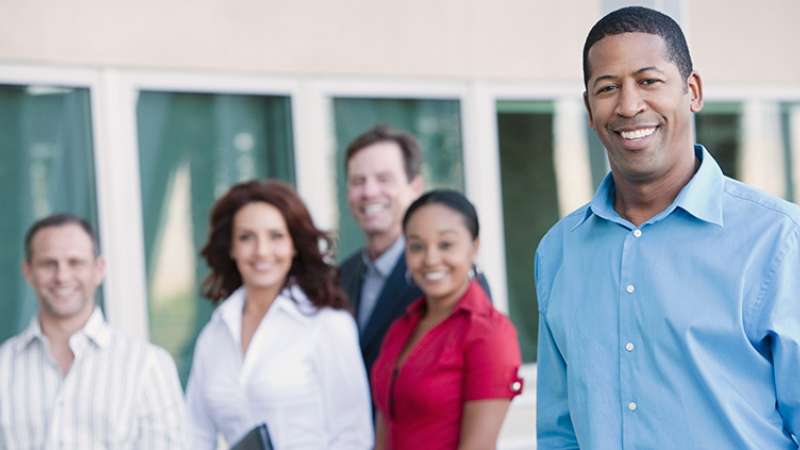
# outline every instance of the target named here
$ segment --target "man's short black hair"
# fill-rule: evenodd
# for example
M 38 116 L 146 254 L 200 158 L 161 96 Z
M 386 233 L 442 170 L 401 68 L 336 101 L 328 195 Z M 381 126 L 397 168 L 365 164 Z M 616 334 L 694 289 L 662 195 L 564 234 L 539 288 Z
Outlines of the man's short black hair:
M 26 261 L 30 263 L 32 258 L 32 242 L 37 232 L 45 228 L 69 225 L 77 225 L 88 235 L 92 243 L 94 256 L 99 256 L 99 247 L 97 237 L 91 225 L 84 219 L 69 213 L 56 213 L 40 219 L 30 226 L 25 235 L 25 251 Z
M 677 67 L 682 77 L 687 80 L 693 70 L 692 61 L 684 35 L 680 27 L 672 18 L 658 11 L 643 7 L 634 6 L 619 9 L 608 14 L 598 21 L 591 29 L 586 39 L 583 50 L 583 71 L 585 87 L 588 86 L 591 70 L 588 59 L 589 50 L 595 43 L 607 36 L 635 32 L 651 34 L 659 36 L 663 39 L 667 49 L 667 56 Z
M 363 133 L 354 139 L 348 146 L 345 153 L 345 173 L 347 173 L 347 166 L 351 158 L 362 149 L 376 143 L 383 142 L 393 142 L 399 146 L 404 165 L 404 170 L 408 182 L 410 182 L 420 175 L 422 162 L 421 150 L 417 141 L 413 135 L 404 131 L 396 129 L 384 124 L 378 124 Z

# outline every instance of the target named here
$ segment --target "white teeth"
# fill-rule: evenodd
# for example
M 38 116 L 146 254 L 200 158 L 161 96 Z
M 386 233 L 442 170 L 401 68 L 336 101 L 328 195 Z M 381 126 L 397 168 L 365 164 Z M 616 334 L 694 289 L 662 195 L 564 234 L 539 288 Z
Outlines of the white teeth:
M 445 277 L 446 273 L 442 271 L 439 271 L 435 272 L 429 272 L 424 275 L 425 279 L 431 281 L 436 281 L 441 279 Z
M 648 136 L 654 133 L 656 128 L 654 127 L 652 128 L 647 128 L 639 129 L 631 131 L 621 131 L 620 134 L 624 139 L 640 139 Z
M 363 207 L 363 210 L 365 214 L 374 214 L 380 212 L 385 209 L 385 208 L 384 204 L 380 203 L 371 203 L 373 204 L 368 204 Z
M 266 271 L 272 268 L 272 264 L 268 263 L 257 263 L 253 265 L 253 266 L 256 271 Z

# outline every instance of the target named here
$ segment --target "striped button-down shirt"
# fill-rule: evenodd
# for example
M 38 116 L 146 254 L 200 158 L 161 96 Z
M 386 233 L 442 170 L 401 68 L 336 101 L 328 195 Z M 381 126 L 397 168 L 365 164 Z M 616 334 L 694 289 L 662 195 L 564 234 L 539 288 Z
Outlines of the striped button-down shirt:
M 24 332 L 6 341 L 0 348 L 0 449 L 181 449 L 185 447 L 185 415 L 180 386 L 174 363 L 165 351 L 146 342 L 134 339 L 114 330 L 107 325 L 100 310 L 96 309 L 84 328 L 69 338 L 69 345 L 75 357 L 67 374 L 63 376 L 49 349 L 47 338 L 42 334 L 38 318 L 34 318 Z

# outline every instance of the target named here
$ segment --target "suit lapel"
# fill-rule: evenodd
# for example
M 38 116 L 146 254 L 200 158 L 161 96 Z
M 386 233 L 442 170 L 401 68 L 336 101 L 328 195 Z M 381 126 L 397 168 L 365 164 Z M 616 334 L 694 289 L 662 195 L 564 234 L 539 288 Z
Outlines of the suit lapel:
M 360 300 L 366 267 L 360 252 L 357 252 L 342 265 L 340 273 L 341 279 L 341 283 L 350 302 L 357 319 L 360 306 Z

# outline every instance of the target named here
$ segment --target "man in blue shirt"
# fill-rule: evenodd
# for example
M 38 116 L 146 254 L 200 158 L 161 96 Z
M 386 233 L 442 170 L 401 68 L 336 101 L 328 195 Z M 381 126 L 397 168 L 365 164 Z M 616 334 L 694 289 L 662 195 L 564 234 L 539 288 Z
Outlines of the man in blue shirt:
M 611 170 L 591 202 L 563 219 L 550 230 L 537 249 L 535 273 L 540 313 L 538 376 L 537 431 L 539 449 L 796 449 L 800 427 L 800 208 L 723 176 L 717 163 L 701 145 L 694 145 L 693 116 L 703 105 L 702 79 L 693 69 L 686 41 L 678 25 L 666 15 L 645 8 L 631 7 L 612 12 L 592 27 L 584 47 L 585 102 L 591 124 L 607 150 Z

